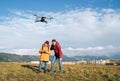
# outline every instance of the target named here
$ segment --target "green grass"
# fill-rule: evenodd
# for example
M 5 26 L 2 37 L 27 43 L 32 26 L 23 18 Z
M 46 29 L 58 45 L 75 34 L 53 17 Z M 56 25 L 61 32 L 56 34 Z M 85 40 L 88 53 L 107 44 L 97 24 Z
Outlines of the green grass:
M 113 66 L 97 65 L 63 65 L 63 72 L 61 75 L 58 70 L 58 65 L 55 66 L 55 72 L 53 73 L 48 73 L 50 72 L 45 73 L 41 72 L 43 73 L 37 73 L 37 66 L 39 65 L 24 63 L 18 63 L 4 62 L 0 62 L 0 81 L 120 81 L 120 66 Z M 48 68 L 49 70 L 50 68 L 50 64 Z

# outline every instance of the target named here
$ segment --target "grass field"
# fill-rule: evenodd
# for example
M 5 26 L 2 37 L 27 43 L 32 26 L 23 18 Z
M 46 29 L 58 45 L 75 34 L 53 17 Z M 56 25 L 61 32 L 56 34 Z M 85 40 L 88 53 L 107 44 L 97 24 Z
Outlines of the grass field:
M 97 65 L 63 65 L 63 73 L 61 74 L 59 74 L 58 67 L 58 65 L 55 66 L 55 72 L 53 73 L 48 73 L 50 72 L 45 73 L 41 72 L 43 73 L 37 73 L 37 66 L 39 65 L 24 63 L 18 63 L 4 62 L 0 62 L 0 81 L 120 81 L 120 66 L 113 66 Z M 50 68 L 50 64 L 48 68 L 49 70 Z

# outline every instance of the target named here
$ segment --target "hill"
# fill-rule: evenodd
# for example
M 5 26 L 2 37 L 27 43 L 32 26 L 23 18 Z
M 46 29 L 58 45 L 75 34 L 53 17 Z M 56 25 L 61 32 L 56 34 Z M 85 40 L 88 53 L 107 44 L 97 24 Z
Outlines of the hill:
M 0 62 L 24 62 L 37 61 L 39 60 L 39 56 L 29 55 L 19 55 L 7 53 L 0 53 Z M 109 59 L 120 59 L 120 54 L 116 54 L 114 55 L 109 57 L 107 56 L 77 56 L 69 57 L 65 55 L 63 55 L 63 61 L 78 61 L 83 59 L 86 60 L 97 60 L 104 59 L 102 60 Z M 50 60 L 52 60 L 52 57 L 54 56 L 50 56 Z
M 7 53 L 0 53 L 0 61 L 3 62 L 25 62 L 23 61 L 28 62 L 35 60 L 36 61 L 40 60 L 39 59 L 39 56 L 35 56 L 25 55 L 19 55 Z
M 24 62 L 37 61 L 39 60 L 39 56 L 27 55 L 19 55 L 7 53 L 0 53 L 0 62 Z M 76 59 L 71 57 L 67 57 L 66 55 L 63 55 L 63 61 L 76 61 Z M 50 56 L 50 60 L 52 60 L 52 57 L 54 56 Z
M 116 59 L 120 59 L 120 54 L 114 54 L 116 55 L 112 55 L 110 58 Z

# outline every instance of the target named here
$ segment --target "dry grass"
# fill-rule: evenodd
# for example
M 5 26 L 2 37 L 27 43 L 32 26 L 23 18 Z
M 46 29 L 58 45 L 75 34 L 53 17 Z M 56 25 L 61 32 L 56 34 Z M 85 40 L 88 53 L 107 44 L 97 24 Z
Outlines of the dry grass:
M 61 75 L 58 70 L 58 65 L 55 66 L 55 71 L 56 72 L 52 73 L 47 72 L 45 75 L 42 71 L 42 73 L 37 73 L 37 66 L 39 66 L 34 64 L 18 63 L 2 62 L 0 64 L 0 81 L 120 81 L 120 66 L 112 66 L 96 65 L 63 65 L 63 72 Z M 50 67 L 49 65 L 48 70 Z

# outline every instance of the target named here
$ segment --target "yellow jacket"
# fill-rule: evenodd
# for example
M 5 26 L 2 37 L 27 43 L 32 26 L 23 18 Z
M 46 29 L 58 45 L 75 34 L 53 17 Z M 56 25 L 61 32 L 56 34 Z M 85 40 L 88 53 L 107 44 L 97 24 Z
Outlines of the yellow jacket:
M 49 61 L 49 55 L 51 54 L 51 50 L 50 50 L 49 46 L 42 45 L 42 46 L 39 51 L 40 55 L 41 53 L 40 57 L 40 61 Z

